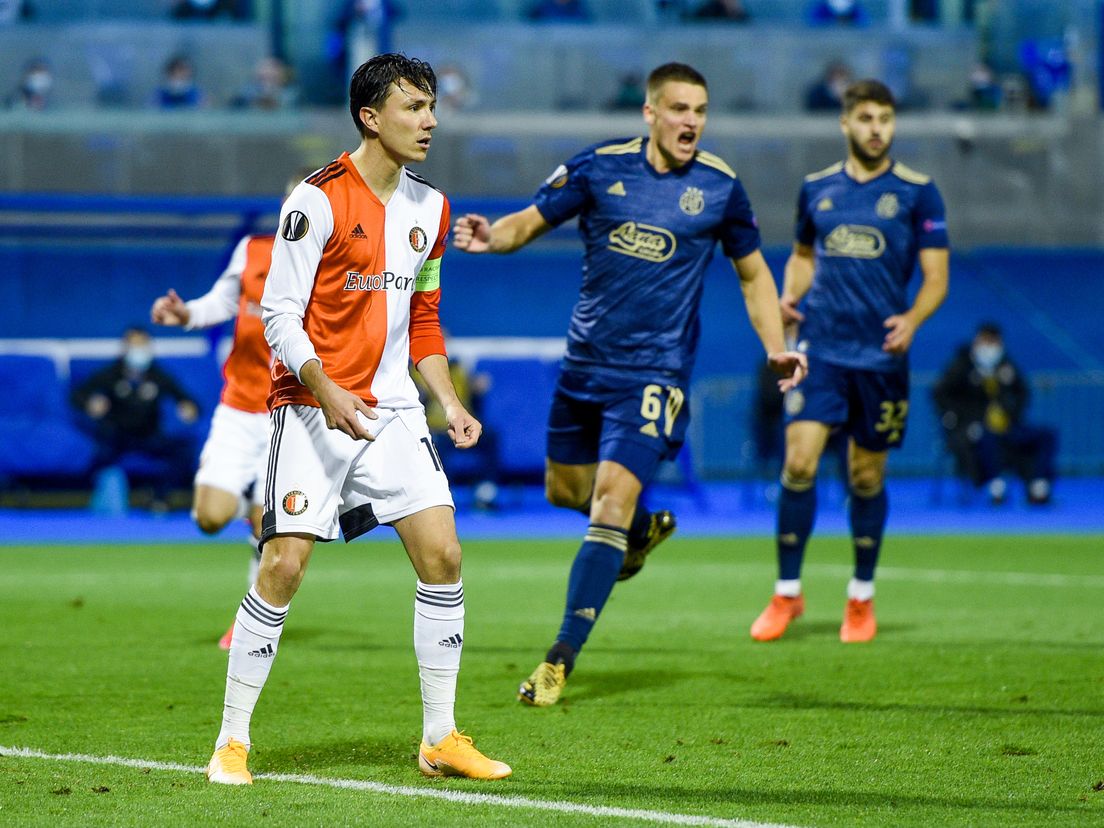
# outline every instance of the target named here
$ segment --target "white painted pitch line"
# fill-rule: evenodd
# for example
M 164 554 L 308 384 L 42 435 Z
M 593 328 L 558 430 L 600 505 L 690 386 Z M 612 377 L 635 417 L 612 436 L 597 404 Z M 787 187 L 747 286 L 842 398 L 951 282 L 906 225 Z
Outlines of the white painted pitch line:
M 706 816 L 604 806 L 594 806 L 565 801 L 545 800 L 433 788 L 398 786 L 363 780 L 338 779 L 299 774 L 259 773 L 253 779 L 277 782 L 288 782 L 396 796 L 435 799 L 467 805 L 489 805 L 600 817 L 629 819 L 664 824 L 726 828 L 795 828 L 784 824 L 728 819 Z M 188 773 L 204 773 L 203 767 L 114 756 L 99 756 L 84 754 L 52 754 L 29 748 L 0 746 L 0 756 L 105 765 Z
M 989 584 L 1032 587 L 1076 587 L 1096 589 L 1104 587 L 1104 577 L 1091 575 L 1068 575 L 1064 574 L 930 569 L 920 569 L 879 566 L 876 573 L 878 579 L 935 583 L 962 584 Z M 848 565 L 811 564 L 806 566 L 807 571 L 824 574 L 848 576 L 854 569 Z

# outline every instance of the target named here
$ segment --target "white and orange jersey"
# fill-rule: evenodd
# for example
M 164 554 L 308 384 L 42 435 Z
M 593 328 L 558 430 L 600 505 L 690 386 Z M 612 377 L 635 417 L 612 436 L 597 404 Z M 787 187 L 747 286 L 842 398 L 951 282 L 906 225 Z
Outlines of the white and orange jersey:
M 270 266 L 274 235 L 253 235 L 244 237 L 236 247 L 226 268 L 206 295 L 186 303 L 190 313 L 187 329 L 207 328 L 236 317 L 232 348 L 223 368 L 224 384 L 220 401 L 230 407 L 250 413 L 266 413 L 271 380 L 271 351 L 265 339 L 260 307 L 264 284 Z
M 304 363 L 317 358 L 330 379 L 376 408 L 419 408 L 418 392 L 409 374 L 409 364 L 432 354 L 446 354 L 438 316 L 440 267 L 449 225 L 449 204 L 444 194 L 404 168 L 397 187 L 386 205 L 380 203 L 346 154 L 302 181 L 285 201 L 262 301 L 265 335 L 276 356 L 272 370 L 271 408 L 291 403 L 318 406 L 313 394 L 297 379 Z

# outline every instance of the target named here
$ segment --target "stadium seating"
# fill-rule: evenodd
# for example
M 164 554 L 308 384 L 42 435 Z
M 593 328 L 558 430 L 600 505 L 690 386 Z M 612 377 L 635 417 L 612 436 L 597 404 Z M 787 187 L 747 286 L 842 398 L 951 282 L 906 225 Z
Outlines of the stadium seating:
M 5 389 L 0 398 L 0 431 L 5 436 L 0 443 L 0 482 L 25 478 L 73 478 L 88 474 L 95 450 L 90 439 L 74 427 L 53 360 L 45 356 L 17 355 L 1 355 L 0 360 L 0 385 Z
M 522 481 L 534 482 L 542 480 L 545 466 L 545 436 L 549 406 L 555 386 L 557 364 L 543 360 L 524 359 L 482 359 L 477 364 L 475 372 L 489 376 L 490 386 L 483 399 L 482 410 L 485 427 L 495 430 L 499 443 L 500 473 L 504 481 Z

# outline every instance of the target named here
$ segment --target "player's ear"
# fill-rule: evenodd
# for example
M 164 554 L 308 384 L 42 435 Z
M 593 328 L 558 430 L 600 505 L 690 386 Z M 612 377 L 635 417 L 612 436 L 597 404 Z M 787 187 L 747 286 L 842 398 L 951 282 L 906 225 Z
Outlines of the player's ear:
M 654 109 L 650 102 L 646 101 L 643 105 L 642 110 L 644 119 L 647 125 L 652 126 L 656 120 L 656 114 Z
M 361 107 L 359 114 L 361 122 L 370 133 L 378 134 L 379 130 L 379 114 L 376 109 L 369 107 Z

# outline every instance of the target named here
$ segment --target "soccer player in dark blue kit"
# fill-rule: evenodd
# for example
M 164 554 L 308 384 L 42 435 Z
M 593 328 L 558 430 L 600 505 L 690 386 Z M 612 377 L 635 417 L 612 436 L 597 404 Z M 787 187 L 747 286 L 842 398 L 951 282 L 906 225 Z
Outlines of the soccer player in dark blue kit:
M 805 372 L 805 356 L 785 349 L 777 287 L 760 251 L 759 233 L 747 195 L 732 169 L 719 158 L 698 149 L 708 104 L 706 81 L 694 68 L 673 62 L 656 68 L 649 76 L 643 114 L 649 129 L 648 137 L 604 142 L 577 154 L 548 178 L 529 207 L 493 222 L 473 213 L 460 218 L 454 229 L 454 245 L 471 253 L 509 253 L 576 215 L 585 247 L 582 285 L 568 331 L 568 346 L 552 404 L 547 437 L 546 495 L 553 504 L 585 512 L 591 522 L 570 572 L 565 613 L 558 637 L 543 661 L 519 689 L 519 700 L 539 707 L 554 704 L 616 581 L 637 573 L 649 551 L 675 529 L 670 512 L 649 513 L 638 505 L 639 495 L 663 459 L 676 456 L 688 425 L 687 392 L 700 331 L 699 311 L 705 270 L 718 241 L 738 272 L 749 318 L 785 391 L 800 382 Z
M 786 447 L 777 525 L 778 578 L 771 602 L 750 628 L 754 640 L 777 640 L 804 609 L 800 575 L 805 546 L 813 527 L 816 509 L 815 478 L 820 457 L 834 428 L 849 435 L 849 516 L 855 554 L 854 576 L 848 584 L 846 609 L 839 636 L 844 643 L 870 641 L 877 631 L 873 608 L 874 574 L 887 517 L 888 501 L 884 486 L 888 449 L 901 446 L 907 425 L 909 386 L 908 352 L 918 327 L 943 303 L 948 287 L 948 239 L 942 198 L 931 179 L 896 162 L 889 155 L 895 128 L 895 102 L 889 89 L 879 81 L 867 80 L 852 84 L 845 93 L 840 124 L 848 145 L 848 159 L 807 177 L 798 197 L 796 240 L 786 266 L 781 302 L 786 321 L 800 324 L 799 349 L 809 357 L 809 380 L 786 396 Z M 910 307 L 906 289 L 918 262 L 923 280 Z

